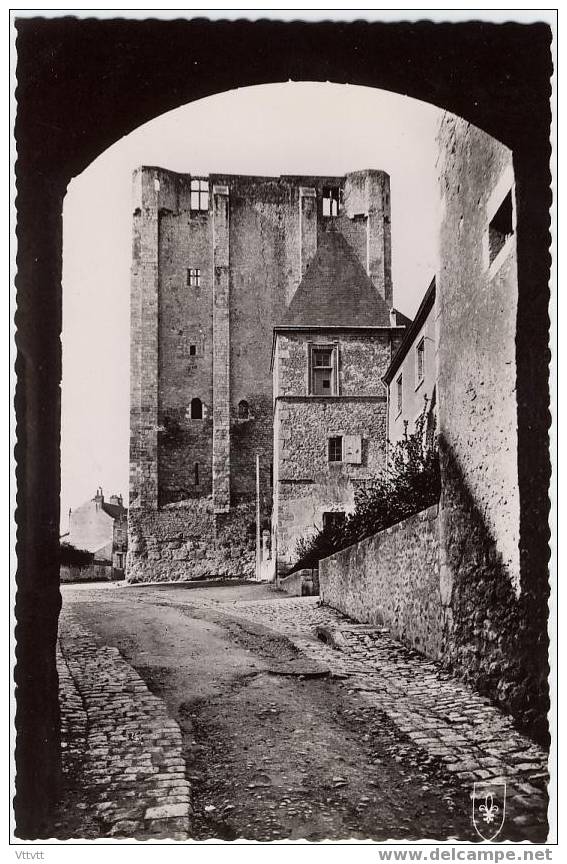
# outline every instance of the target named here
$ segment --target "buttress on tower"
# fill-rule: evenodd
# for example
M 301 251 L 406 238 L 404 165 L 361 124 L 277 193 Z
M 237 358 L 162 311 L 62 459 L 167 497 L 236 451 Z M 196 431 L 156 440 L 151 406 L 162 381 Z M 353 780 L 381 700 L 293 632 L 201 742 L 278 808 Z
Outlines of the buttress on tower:
M 273 402 L 271 360 L 273 330 L 282 322 L 327 231 L 338 231 L 369 277 L 382 307 L 392 308 L 390 209 L 390 176 L 378 170 L 357 171 L 342 177 L 298 176 L 266 177 L 230 175 L 196 176 L 143 166 L 134 173 L 133 251 L 131 289 L 130 511 L 129 530 L 128 579 L 136 581 L 195 578 L 208 575 L 253 575 L 254 564 L 256 458 L 259 454 L 263 528 L 269 528 L 273 477 Z

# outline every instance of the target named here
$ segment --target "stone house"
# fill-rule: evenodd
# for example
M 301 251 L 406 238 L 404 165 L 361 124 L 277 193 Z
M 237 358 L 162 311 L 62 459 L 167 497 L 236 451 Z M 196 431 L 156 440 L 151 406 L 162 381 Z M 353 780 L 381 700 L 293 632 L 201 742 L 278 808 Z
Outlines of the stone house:
M 436 361 L 437 347 L 435 301 L 435 279 L 433 279 L 417 311 L 413 322 L 408 326 L 402 342 L 384 375 L 383 379 L 388 391 L 388 441 L 394 444 L 402 439 L 406 431 L 411 434 L 419 417 L 426 411 L 425 434 L 432 434 L 436 426 L 437 395 L 436 380 Z
M 98 488 L 94 497 L 73 510 L 69 510 L 69 530 L 60 540 L 69 545 L 92 554 L 91 564 L 80 565 L 80 572 L 68 572 L 63 566 L 61 576 L 63 582 L 73 578 L 88 579 L 114 578 L 118 579 L 123 578 L 126 564 L 128 511 L 123 505 L 122 495 L 112 495 L 106 502 L 102 488 Z
M 446 113 L 440 122 L 438 168 L 441 203 L 440 264 L 436 278 L 385 377 L 390 389 L 390 436 L 395 440 L 418 411 L 415 394 L 434 386 L 442 488 L 439 504 L 324 560 L 319 570 L 322 601 L 360 620 L 386 625 L 397 638 L 441 662 L 491 696 L 543 740 L 547 740 L 548 683 L 547 632 L 548 573 L 545 567 L 537 569 L 528 552 L 530 536 L 540 527 L 526 521 L 526 500 L 521 507 L 521 490 L 531 466 L 519 458 L 519 437 L 529 383 L 518 374 L 524 360 L 517 343 L 519 261 L 517 241 L 524 227 L 517 215 L 513 155 L 507 147 L 460 118 Z M 416 390 L 417 350 L 424 335 L 423 384 Z M 435 351 L 427 355 L 428 337 L 434 340 Z M 401 373 L 401 407 L 396 385 Z M 533 285 L 534 293 L 546 287 Z
M 387 394 L 382 378 L 402 339 L 408 319 L 391 307 L 391 293 L 387 300 L 373 282 L 341 232 L 334 229 L 326 233 L 281 323 L 274 330 L 273 360 L 274 424 L 274 472 L 273 543 L 276 552 L 278 575 L 285 574 L 296 557 L 296 542 L 316 530 L 343 519 L 354 509 L 356 489 L 374 476 L 385 463 L 386 450 Z
M 346 254 L 351 268 L 355 260 L 373 287 L 374 313 L 361 318 L 357 325 L 378 326 L 393 334 L 400 322 L 390 323 L 392 301 L 389 176 L 377 170 L 356 171 L 341 177 L 302 176 L 262 177 L 217 174 L 197 177 L 144 166 L 134 176 L 133 253 L 131 292 L 131 371 L 130 492 L 128 578 L 135 581 L 217 575 L 252 575 L 254 571 L 256 456 L 260 456 L 261 529 L 269 527 L 272 503 L 273 457 L 273 400 L 271 362 L 273 328 L 287 321 L 295 325 L 301 316 L 286 317 L 291 303 L 298 309 L 301 285 L 319 249 L 327 249 L 331 229 L 335 260 Z M 397 345 L 381 336 L 380 359 L 376 360 L 377 390 L 368 396 L 386 396 L 380 380 Z M 345 394 L 355 395 L 357 386 L 343 364 Z M 322 285 L 316 302 L 325 307 L 326 288 Z M 352 427 L 342 420 L 338 427 L 347 435 Z M 330 335 L 327 328 L 318 334 L 327 344 Z M 358 332 L 340 334 L 345 344 Z M 335 313 L 332 326 L 344 324 Z M 353 474 L 364 470 L 349 462 Z M 360 334 L 360 346 L 370 338 Z

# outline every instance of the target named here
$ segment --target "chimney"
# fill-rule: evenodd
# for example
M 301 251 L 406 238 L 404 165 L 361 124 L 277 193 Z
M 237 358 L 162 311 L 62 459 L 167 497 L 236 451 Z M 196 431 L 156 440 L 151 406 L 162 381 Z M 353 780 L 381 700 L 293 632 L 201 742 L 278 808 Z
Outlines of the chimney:
M 109 500 L 111 504 L 121 507 L 123 507 L 123 498 L 121 494 L 119 495 L 115 494 L 111 496 Z
M 97 508 L 103 504 L 104 502 L 104 497 L 102 487 L 98 487 L 97 490 L 96 494 L 93 500 L 97 506 Z
M 390 179 L 387 173 L 372 169 L 367 169 L 362 171 L 352 172 L 346 175 L 344 193 L 344 208 L 348 219 L 364 218 L 366 222 L 366 270 L 379 293 L 388 305 L 393 307 L 391 261 L 390 190 Z

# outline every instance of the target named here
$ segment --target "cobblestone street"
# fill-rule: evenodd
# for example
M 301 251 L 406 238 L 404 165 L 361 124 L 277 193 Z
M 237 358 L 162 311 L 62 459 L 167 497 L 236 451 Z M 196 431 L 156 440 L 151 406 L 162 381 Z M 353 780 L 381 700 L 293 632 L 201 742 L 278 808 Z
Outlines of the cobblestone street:
M 59 658 L 66 791 L 55 836 L 222 839 L 408 839 L 479 839 L 471 824 L 471 784 L 490 781 L 507 783 L 506 821 L 499 839 L 543 841 L 547 835 L 546 753 L 512 727 L 510 720 L 485 699 L 429 661 L 400 645 L 378 628 L 356 624 L 318 603 L 318 598 L 289 598 L 268 586 L 250 585 L 203 588 L 165 586 L 64 589 Z
M 268 624 L 288 636 L 307 656 L 329 665 L 334 671 L 348 676 L 354 692 L 361 692 L 369 704 L 386 714 L 395 725 L 430 755 L 441 760 L 445 768 L 464 782 L 506 782 L 508 817 L 520 831 L 524 828 L 528 835 L 544 823 L 547 807 L 547 752 L 515 730 L 510 719 L 484 698 L 425 658 L 390 638 L 385 630 L 370 626 L 356 624 L 328 607 L 320 606 L 318 597 L 288 598 L 279 602 L 236 602 L 231 606 L 236 615 Z M 319 639 L 334 642 L 334 648 L 315 642 L 311 634 L 320 627 Z
M 123 659 L 116 648 L 101 645 L 91 632 L 76 624 L 67 622 L 64 613 L 58 649 L 64 781 L 67 794 L 55 825 L 58 837 L 166 837 L 185 840 L 189 825 L 189 784 L 185 775 L 185 764 L 181 751 L 181 734 L 177 723 L 170 718 L 161 700 L 152 695 L 137 673 Z

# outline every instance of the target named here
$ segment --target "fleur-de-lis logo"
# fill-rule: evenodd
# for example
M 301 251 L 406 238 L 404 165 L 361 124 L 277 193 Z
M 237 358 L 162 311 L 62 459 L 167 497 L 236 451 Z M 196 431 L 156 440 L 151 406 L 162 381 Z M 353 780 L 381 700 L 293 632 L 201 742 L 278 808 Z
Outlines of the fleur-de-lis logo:
M 506 804 L 506 782 L 485 782 L 483 783 L 474 783 L 472 796 L 473 808 L 473 823 L 477 832 L 484 840 L 493 841 L 502 829 L 505 820 Z
M 489 793 L 485 797 L 485 803 L 479 806 L 479 811 L 483 814 L 482 818 L 486 824 L 490 824 L 494 821 L 499 810 L 499 806 L 493 803 L 493 795 Z

